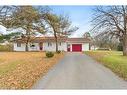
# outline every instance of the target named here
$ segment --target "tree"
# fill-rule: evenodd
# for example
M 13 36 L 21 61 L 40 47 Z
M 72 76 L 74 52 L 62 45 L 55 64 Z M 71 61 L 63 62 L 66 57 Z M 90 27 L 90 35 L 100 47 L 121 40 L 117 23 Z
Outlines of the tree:
M 122 42 L 123 48 L 123 55 L 126 56 L 127 56 L 127 6 L 109 6 L 101 7 L 103 6 L 99 6 L 97 7 L 96 7 L 94 16 L 92 22 L 93 26 L 94 24 L 94 29 L 93 27 L 92 31 L 99 31 L 107 33 L 118 38 L 120 38 L 118 39 Z
M 16 32 L 14 33 L 4 34 L 0 35 L 0 42 L 4 42 L 4 40 L 10 41 L 10 40 L 14 38 L 22 35 L 20 32 Z
M 54 13 L 47 13 L 46 12 L 45 17 L 44 19 L 47 24 L 45 25 L 49 26 L 48 29 L 48 31 L 52 33 L 53 34 L 55 38 L 56 48 L 56 53 L 58 50 L 58 36 L 59 38 L 62 37 L 66 37 L 78 29 L 77 27 L 71 27 L 71 22 L 70 22 L 68 17 L 67 16 L 52 14 Z
M 4 25 L 2 26 L 6 27 L 6 21 L 7 23 L 6 19 L 7 20 L 9 16 L 11 16 L 13 12 L 16 8 L 16 6 L 0 6 L 0 25 Z
M 117 47 L 119 43 L 119 40 L 118 39 L 116 39 L 116 37 L 112 37 L 111 35 L 109 35 L 103 32 L 98 34 L 98 35 L 95 36 L 95 35 L 93 39 L 95 40 L 93 42 L 95 45 L 98 46 L 99 48 L 110 48 L 111 50 L 117 50 Z M 111 37 L 112 37 L 112 38 Z
M 85 32 L 83 35 L 84 38 L 91 38 L 91 36 L 89 32 Z
M 119 43 L 117 47 L 118 52 L 119 51 L 123 51 L 123 48 L 122 43 Z
M 13 12 L 11 16 L 10 15 L 6 22 L 7 28 L 17 29 L 20 28 L 25 31 L 25 33 L 22 37 L 22 39 L 24 39 L 26 46 L 25 50 L 28 51 L 28 45 L 31 40 L 33 37 L 35 32 L 38 32 L 43 33 L 43 26 L 41 22 L 40 21 L 40 17 L 41 17 L 37 9 L 34 8 L 36 7 L 28 6 L 19 6 L 19 8 L 18 6 L 14 12 Z

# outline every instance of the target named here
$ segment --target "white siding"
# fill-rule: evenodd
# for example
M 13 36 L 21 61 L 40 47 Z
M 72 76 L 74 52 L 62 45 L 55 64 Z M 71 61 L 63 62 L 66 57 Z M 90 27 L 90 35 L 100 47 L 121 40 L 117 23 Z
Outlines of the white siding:
M 63 42 L 62 44 L 61 42 L 61 46 L 59 42 L 58 44 L 58 49 L 61 51 L 67 51 L 67 43 Z
M 89 51 L 89 43 L 83 43 L 82 46 L 82 51 Z
M 46 43 L 43 43 L 43 50 L 46 51 L 56 51 L 56 43 L 54 42 L 50 42 L 51 44 L 51 46 L 48 46 L 48 42 L 44 42 Z M 61 42 L 61 47 L 59 43 L 58 44 L 58 50 L 65 51 L 67 51 L 67 44 L 65 42 Z
M 21 43 L 21 47 L 17 47 L 17 43 L 14 43 L 14 51 L 25 51 L 25 44 L 23 43 Z
M 65 51 L 67 51 L 67 44 L 70 44 L 70 51 L 72 51 L 72 44 L 82 44 L 82 51 L 89 51 L 89 43 L 71 43 L 61 42 L 61 46 L 58 42 L 58 50 Z M 43 51 L 56 51 L 56 46 L 55 42 L 51 42 L 52 45 L 50 46 L 48 46 L 48 42 L 44 42 L 43 45 Z M 14 43 L 14 51 L 25 51 L 25 44 L 23 43 L 22 42 L 21 47 L 17 47 L 17 43 Z M 36 46 L 34 47 L 30 47 L 30 43 L 29 46 L 28 45 L 29 48 L 28 47 L 29 50 L 30 51 L 39 51 L 40 50 L 39 47 L 39 43 L 32 43 Z
M 29 51 L 39 51 L 39 43 L 30 43 L 29 46 Z M 35 47 L 31 47 L 30 45 L 32 44 L 36 46 Z
M 25 43 L 21 43 L 21 47 L 17 47 L 17 43 L 14 43 L 14 51 L 25 51 Z M 39 51 L 39 44 L 37 43 L 31 43 L 35 45 L 35 47 L 30 47 L 30 43 L 28 46 L 28 50 L 31 51 Z

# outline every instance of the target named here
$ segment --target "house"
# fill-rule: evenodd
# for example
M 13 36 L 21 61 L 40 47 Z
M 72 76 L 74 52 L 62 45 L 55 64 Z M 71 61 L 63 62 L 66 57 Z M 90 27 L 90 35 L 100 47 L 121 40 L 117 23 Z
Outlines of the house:
M 86 38 L 71 38 L 63 37 L 59 37 L 58 40 L 58 50 L 63 51 L 71 51 L 75 52 L 88 51 L 90 50 L 90 39 Z M 29 44 L 28 46 L 28 50 L 31 51 L 54 51 L 56 50 L 56 46 L 55 39 L 54 37 L 36 37 L 32 39 L 32 41 L 31 39 Z M 20 38 L 21 39 L 18 39 L 14 40 L 14 51 L 25 51 L 25 40 L 24 40 Z

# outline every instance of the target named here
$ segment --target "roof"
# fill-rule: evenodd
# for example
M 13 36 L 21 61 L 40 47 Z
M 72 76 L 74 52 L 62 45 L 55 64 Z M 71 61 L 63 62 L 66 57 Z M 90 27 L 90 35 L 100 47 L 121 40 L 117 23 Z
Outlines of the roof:
M 72 38 L 62 37 L 58 37 L 58 42 L 90 42 L 91 40 L 87 38 Z M 55 38 L 53 37 L 32 37 L 30 40 L 30 42 L 38 42 L 36 43 L 41 42 L 55 42 Z M 19 38 L 12 41 L 16 42 L 20 42 L 24 43 L 26 40 L 25 38 Z
M 67 42 L 89 42 L 92 41 L 88 38 L 69 38 L 68 37 Z
M 37 43 L 38 42 L 40 41 L 43 42 L 55 42 L 55 38 L 53 37 L 37 37 L 39 38 L 35 39 Z M 67 39 L 67 37 L 58 37 L 57 40 L 58 38 L 58 42 L 65 42 Z

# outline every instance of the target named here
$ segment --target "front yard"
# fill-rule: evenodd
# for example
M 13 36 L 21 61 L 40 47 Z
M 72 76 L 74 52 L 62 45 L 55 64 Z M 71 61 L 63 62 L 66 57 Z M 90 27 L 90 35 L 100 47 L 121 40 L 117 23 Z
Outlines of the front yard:
M 54 54 L 56 55 L 52 58 L 46 58 L 44 52 L 1 52 L 0 55 L 0 89 L 25 89 L 29 88 L 42 76 L 55 64 L 62 58 L 64 54 L 63 53 L 59 54 Z
M 86 53 L 86 54 L 92 57 L 101 63 L 105 66 L 109 68 L 118 75 L 126 80 L 127 80 L 127 57 L 123 56 L 122 57 L 122 52 L 114 51 L 89 51 L 84 53 Z

